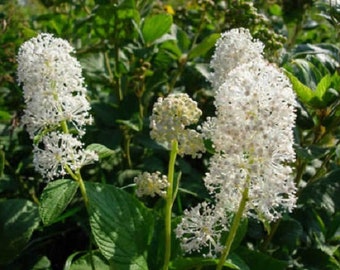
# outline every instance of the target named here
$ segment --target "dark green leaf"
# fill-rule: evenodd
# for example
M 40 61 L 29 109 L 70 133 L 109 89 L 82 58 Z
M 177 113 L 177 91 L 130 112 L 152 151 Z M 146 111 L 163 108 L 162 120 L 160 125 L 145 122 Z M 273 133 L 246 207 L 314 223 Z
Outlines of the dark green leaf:
M 3 176 L 4 169 L 5 165 L 5 153 L 1 148 L 0 150 L 0 178 L 4 177 Z
M 150 244 L 153 228 L 153 218 L 150 211 L 144 207 L 141 203 L 129 194 L 113 186 L 86 182 L 85 184 L 89 200 L 89 207 L 90 223 L 92 232 L 101 252 L 114 268 L 112 269 L 147 269 L 146 252 L 149 242 Z
M 9 262 L 17 256 L 26 245 L 31 237 L 32 233 L 39 225 L 39 215 L 37 206 L 30 201 L 22 199 L 12 199 L 0 202 L 0 237 L 1 241 L 0 248 L 0 264 Z
M 310 249 L 305 249 L 300 252 L 299 255 L 301 261 L 304 265 L 306 267 L 305 269 L 322 269 L 328 270 L 339 269 L 340 265 L 338 261 L 334 260 L 334 258 L 322 250 L 314 248 L 308 248 Z
M 318 181 L 308 184 L 302 191 L 299 197 L 299 203 L 306 205 L 312 206 L 316 209 L 322 209 L 326 210 L 329 214 L 333 214 L 338 211 L 339 211 L 340 207 L 340 197 L 338 196 L 338 192 L 340 189 L 340 169 L 333 171 L 324 177 L 318 179 Z
M 206 266 L 216 266 L 220 260 L 211 258 L 195 257 L 189 257 L 187 258 L 180 258 L 172 262 L 169 268 L 175 270 L 184 270 L 195 269 L 199 267 Z M 228 268 L 225 269 L 241 269 L 229 259 L 223 265 Z
M 52 270 L 51 263 L 49 259 L 45 256 L 42 257 L 36 262 L 32 268 L 32 270 Z
M 283 270 L 287 269 L 288 263 L 284 261 L 278 260 L 270 256 L 270 255 L 251 250 L 248 249 L 243 247 L 239 247 L 236 252 L 247 264 L 251 266 L 250 270 L 259 270 L 268 269 Z
M 168 14 L 158 14 L 150 17 L 147 17 L 143 23 L 142 28 L 142 33 L 144 41 L 147 45 L 149 45 L 156 41 L 156 40 L 160 38 L 170 30 L 172 23 L 172 16 Z
M 293 250 L 300 242 L 302 238 L 303 234 L 303 228 L 301 224 L 296 220 L 292 219 L 282 219 L 276 232 L 273 241 L 274 243 L 283 248 L 288 248 L 289 250 Z
M 40 216 L 42 220 L 45 225 L 49 225 L 55 221 L 66 208 L 71 201 L 77 191 L 78 185 L 74 180 L 66 179 L 59 179 L 61 180 L 56 180 L 49 183 L 45 188 L 41 196 L 41 202 L 39 206 L 39 210 Z

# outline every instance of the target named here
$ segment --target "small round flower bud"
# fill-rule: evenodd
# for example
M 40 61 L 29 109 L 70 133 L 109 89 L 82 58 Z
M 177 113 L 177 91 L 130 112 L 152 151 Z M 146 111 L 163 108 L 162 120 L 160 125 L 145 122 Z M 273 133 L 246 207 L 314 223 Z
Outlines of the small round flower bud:
M 157 171 L 158 172 L 152 173 L 145 172 L 138 176 L 134 178 L 137 188 L 136 193 L 138 197 L 147 196 L 149 196 L 154 197 L 156 194 L 162 197 L 166 197 L 166 189 L 169 185 L 167 178 L 165 175 L 161 175 L 161 173 Z
M 205 152 L 202 135 L 193 129 L 187 129 L 187 126 L 197 123 L 202 113 L 200 109 L 197 107 L 197 103 L 190 98 L 187 94 L 177 93 L 179 94 L 171 94 L 165 98 L 159 98 L 157 102 L 155 103 L 150 121 L 151 133 L 150 131 L 151 138 L 155 139 L 159 143 L 165 145 L 165 147 L 169 148 L 172 140 L 178 140 L 179 155 L 191 155 L 194 157 L 199 156 L 198 152 Z

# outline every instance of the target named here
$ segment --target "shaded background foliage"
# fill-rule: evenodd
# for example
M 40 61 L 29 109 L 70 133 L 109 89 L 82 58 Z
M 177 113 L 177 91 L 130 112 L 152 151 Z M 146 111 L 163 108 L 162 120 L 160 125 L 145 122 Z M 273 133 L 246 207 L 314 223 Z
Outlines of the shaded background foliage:
M 243 261 L 237 265 L 242 269 L 268 269 L 338 269 L 340 265 L 340 214 L 339 210 L 340 160 L 339 134 L 340 112 L 339 102 L 340 80 L 339 74 L 340 58 L 340 6 L 335 6 L 333 1 L 300 0 L 296 1 L 216 1 L 202 0 L 192 1 L 84 0 L 80 1 L 52 0 L 0 1 L 0 61 L 0 240 L 0 269 L 85 269 L 89 256 L 83 256 L 89 248 L 96 249 L 90 242 L 91 235 L 85 210 L 79 196 L 74 197 L 62 215 L 48 226 L 42 224 L 36 207 L 46 183 L 34 170 L 32 163 L 32 143 L 20 123 L 23 106 L 22 89 L 16 84 L 16 53 L 23 42 L 41 32 L 48 32 L 67 40 L 76 48 L 76 56 L 82 65 L 95 123 L 87 129 L 85 144 L 100 143 L 109 149 L 98 164 L 88 166 L 83 170 L 84 178 L 91 182 L 113 185 L 133 194 L 133 177 L 142 171 L 159 171 L 166 173 L 169 153 L 150 139 L 148 118 L 156 98 L 174 92 L 186 92 L 197 101 L 203 112 L 203 118 L 214 114 L 213 102 L 207 77 L 210 58 L 220 33 L 232 28 L 245 27 L 266 45 L 266 58 L 284 68 L 291 80 L 299 100 L 298 116 L 295 131 L 297 161 L 294 165 L 299 198 L 296 210 L 271 226 L 269 236 L 261 224 L 254 220 L 248 220 L 241 229 L 231 257 Z M 200 161 L 181 157 L 176 164 L 183 176 L 175 207 L 175 214 L 180 216 L 184 209 L 208 198 L 202 179 L 206 171 L 209 152 Z M 161 210 L 162 202 L 154 198 L 142 200 L 149 207 Z M 173 269 L 191 269 L 195 263 L 176 262 Z M 108 265 L 100 253 L 94 251 L 94 258 L 103 267 Z M 149 269 L 157 269 L 160 263 L 148 258 Z M 178 243 L 174 244 L 173 259 L 180 254 Z M 154 253 L 160 245 L 154 241 L 151 245 Z

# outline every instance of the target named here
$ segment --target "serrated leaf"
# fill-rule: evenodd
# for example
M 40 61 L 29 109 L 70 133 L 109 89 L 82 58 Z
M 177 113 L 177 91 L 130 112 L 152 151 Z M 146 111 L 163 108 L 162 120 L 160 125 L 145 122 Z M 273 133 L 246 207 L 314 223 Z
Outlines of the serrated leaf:
M 18 255 L 26 245 L 31 237 L 32 233 L 39 225 L 39 215 L 37 206 L 30 201 L 22 199 L 12 199 L 0 202 L 0 237 L 1 241 L 0 248 L 0 264 L 8 263 Z
M 204 56 L 206 52 L 208 52 L 215 44 L 217 40 L 220 36 L 220 34 L 214 33 L 205 38 L 202 42 L 198 44 L 190 51 L 188 55 L 188 59 L 192 59 L 200 56 Z
M 61 180 L 56 180 L 48 183 L 48 184 L 43 191 L 40 200 L 39 210 L 40 216 L 42 220 L 45 225 L 49 225 L 55 222 L 55 221 L 66 208 L 71 201 L 74 196 L 76 192 L 78 187 L 78 183 L 73 180 L 67 179 L 59 179 Z
M 98 155 L 100 159 L 105 158 L 111 156 L 115 154 L 115 151 L 101 144 L 98 144 L 94 143 L 89 145 L 86 147 L 86 150 L 90 150 L 96 152 Z
M 91 270 L 93 269 L 91 264 L 93 263 L 95 269 L 105 270 L 109 270 L 110 268 L 109 264 L 108 263 L 104 257 L 98 252 L 100 251 L 94 251 L 96 252 L 88 253 L 78 258 L 72 262 L 73 258 L 78 255 L 79 255 L 79 251 L 73 254 L 68 258 L 66 263 L 64 267 L 64 270 Z
M 115 269 L 148 269 L 146 259 L 147 256 L 146 251 L 151 239 L 153 228 L 153 218 L 150 211 L 146 208 L 137 200 L 132 196 L 124 191 L 110 185 L 86 182 L 85 184 L 89 200 L 89 212 L 91 229 L 96 242 L 101 252 L 106 259 L 110 261 L 110 265 Z
M 172 16 L 169 14 L 158 14 L 146 18 L 144 22 L 143 23 L 141 31 L 143 36 L 144 42 L 148 45 L 150 45 L 158 39 L 160 38 L 170 30 L 172 23 Z

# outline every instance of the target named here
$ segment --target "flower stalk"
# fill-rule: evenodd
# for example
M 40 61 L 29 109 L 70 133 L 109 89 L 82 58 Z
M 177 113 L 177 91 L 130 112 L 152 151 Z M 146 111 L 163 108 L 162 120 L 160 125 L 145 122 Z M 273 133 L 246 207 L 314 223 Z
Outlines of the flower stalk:
M 167 270 L 169 265 L 171 254 L 171 220 L 173 201 L 174 203 L 173 194 L 174 176 L 175 168 L 175 164 L 178 151 L 178 144 L 177 140 L 173 140 L 170 155 L 170 157 L 168 169 L 168 182 L 169 184 L 167 190 L 165 210 L 165 244 L 164 263 L 163 270 Z
M 232 223 L 223 251 L 218 264 L 216 268 L 216 270 L 221 270 L 230 252 L 232 244 L 236 235 L 239 226 L 248 200 L 248 196 L 249 190 L 248 186 L 246 186 L 243 191 L 242 196 L 238 210 L 234 216 L 233 219 Z

